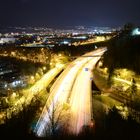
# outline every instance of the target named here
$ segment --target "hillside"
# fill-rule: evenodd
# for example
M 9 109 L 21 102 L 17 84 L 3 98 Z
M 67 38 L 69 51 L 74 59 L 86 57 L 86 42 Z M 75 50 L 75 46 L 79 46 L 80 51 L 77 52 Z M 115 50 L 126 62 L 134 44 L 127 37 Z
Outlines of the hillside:
M 119 35 L 111 39 L 108 43 L 108 49 L 104 54 L 102 58 L 103 66 L 103 67 L 107 67 L 109 69 L 109 73 L 112 73 L 115 69 L 120 68 L 125 68 L 129 70 L 131 70 L 138 74 L 140 74 L 140 40 L 140 36 L 132 36 L 130 32 L 128 33 L 121 32 Z

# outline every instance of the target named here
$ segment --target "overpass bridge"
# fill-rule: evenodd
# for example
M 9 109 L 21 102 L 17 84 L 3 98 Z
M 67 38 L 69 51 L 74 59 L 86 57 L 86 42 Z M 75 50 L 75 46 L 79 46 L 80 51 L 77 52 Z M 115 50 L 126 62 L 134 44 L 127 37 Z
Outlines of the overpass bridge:
M 101 57 L 103 55 L 83 55 L 81 56 L 69 56 L 69 58 L 73 58 L 84 57 Z

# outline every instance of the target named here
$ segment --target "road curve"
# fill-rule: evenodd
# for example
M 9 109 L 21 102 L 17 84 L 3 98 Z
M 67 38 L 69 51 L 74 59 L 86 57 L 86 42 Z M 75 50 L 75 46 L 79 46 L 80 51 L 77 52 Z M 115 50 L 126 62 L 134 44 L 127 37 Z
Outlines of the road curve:
M 44 136 L 45 134 L 45 130 L 47 129 L 47 125 L 49 124 L 50 119 L 49 115 L 50 116 L 53 110 L 53 107 L 59 105 L 57 104 L 62 104 L 67 102 L 70 96 L 71 103 L 70 101 L 70 105 L 71 104 L 73 109 L 71 109 L 72 113 L 75 105 L 75 101 L 76 103 L 78 99 L 79 100 L 81 101 L 77 103 L 78 107 L 77 108 L 80 108 L 81 106 L 81 112 L 83 107 L 81 104 L 80 106 L 81 102 L 85 97 L 85 93 L 89 95 L 87 96 L 90 96 L 91 91 L 89 87 L 90 86 L 90 82 L 88 83 L 89 85 L 84 91 L 88 91 L 86 92 L 83 92 L 83 95 L 79 97 L 79 92 L 81 92 L 80 88 L 84 85 L 83 84 L 82 82 L 84 78 L 85 81 L 86 75 L 84 77 L 83 74 L 80 74 L 82 77 L 82 78 L 78 79 L 79 83 L 78 85 L 79 91 L 76 87 L 76 94 L 75 92 L 74 94 L 75 90 L 77 78 L 80 72 L 81 71 L 83 71 L 84 65 L 89 62 L 91 63 L 90 64 L 94 63 L 94 64 L 92 66 L 95 64 L 95 60 L 96 59 L 91 57 L 89 58 L 83 57 L 79 57 L 79 58 L 72 62 L 64 71 L 59 77 L 52 87 L 50 95 L 48 99 L 40 117 L 34 130 L 38 137 L 39 136 Z M 92 52 L 90 52 L 84 55 L 95 55 L 103 53 L 105 50 L 103 47 L 102 49 L 96 50 Z M 86 102 L 89 102 L 90 105 L 90 98 L 88 97 Z M 80 122 L 76 122 L 77 126 L 78 124 Z M 89 77 L 90 80 L 90 76 L 91 72 L 88 77 Z M 92 113 L 90 111 L 86 111 L 88 112 Z M 77 109 L 77 113 L 78 113 L 78 109 Z M 93 61 L 92 59 L 94 59 L 94 62 Z M 91 60 L 93 62 L 90 62 Z M 78 119 L 79 121 L 81 120 L 79 119 Z M 89 108 L 88 106 L 87 108 Z M 97 60 L 96 61 L 97 63 Z M 78 95 L 77 93 L 78 92 Z M 80 128 L 80 125 L 79 126 Z M 76 130 L 77 132 L 77 129 Z
M 92 100 L 91 95 L 92 91 L 91 87 L 92 79 L 92 70 L 94 67 L 96 63 L 99 59 L 101 57 L 96 57 L 89 61 L 80 72 L 77 77 L 71 93 L 70 102 L 70 106 L 71 118 L 69 124 L 69 128 L 70 132 L 74 134 L 78 134 L 81 130 L 83 126 L 88 125 L 90 125 L 92 117 Z

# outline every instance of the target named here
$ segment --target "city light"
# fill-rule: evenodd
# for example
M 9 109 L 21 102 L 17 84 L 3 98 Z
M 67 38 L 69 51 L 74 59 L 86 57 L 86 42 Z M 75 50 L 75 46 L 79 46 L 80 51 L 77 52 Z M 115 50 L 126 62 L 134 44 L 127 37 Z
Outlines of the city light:
M 139 28 L 135 28 L 132 32 L 132 36 L 139 35 L 140 35 L 140 29 Z
M 61 28 L 49 28 L 45 26 L 41 27 L 8 27 L 0 33 L 0 102 L 0 124 L 5 130 L 0 129 L 2 134 L 4 130 L 6 134 L 12 133 L 14 135 L 26 136 L 32 139 L 32 134 L 35 139 L 39 137 L 44 138 L 54 138 L 53 136 L 59 137 L 62 134 L 78 138 L 84 135 L 87 139 L 92 135 L 94 138 L 103 131 L 102 136 L 107 135 L 113 132 L 110 136 L 118 135 L 120 126 L 115 125 L 124 123 L 122 127 L 131 129 L 129 125 L 136 126 L 140 124 L 140 73 L 139 62 L 140 30 L 138 26 L 134 28 L 130 23 L 121 28 L 84 26 L 77 26 Z M 107 129 L 112 128 L 113 125 L 111 132 Z M 13 132 L 15 129 L 18 133 Z M 101 131 L 97 129 L 101 127 Z M 20 132 L 24 130 L 26 132 Z M 114 128 L 116 132 L 114 133 Z

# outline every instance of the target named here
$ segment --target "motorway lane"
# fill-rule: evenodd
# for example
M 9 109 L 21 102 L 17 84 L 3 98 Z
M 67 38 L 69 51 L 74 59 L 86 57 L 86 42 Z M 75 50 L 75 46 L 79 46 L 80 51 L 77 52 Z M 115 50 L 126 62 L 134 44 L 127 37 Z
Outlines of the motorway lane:
M 51 82 L 57 75 L 58 74 L 64 69 L 65 65 L 61 64 L 61 65 L 58 66 L 60 67 L 56 67 L 52 69 L 48 72 L 38 81 L 28 90 L 26 92 L 28 93 L 26 99 L 26 104 L 30 104 L 31 101 L 33 97 L 44 89 L 48 87 L 48 86 Z
M 41 91 L 47 87 L 50 83 L 56 76 L 57 74 L 61 72 L 62 69 L 64 69 L 65 65 L 59 65 L 59 67 L 56 67 L 52 69 L 45 74 L 44 75 L 41 79 L 34 84 L 30 89 L 23 91 L 23 96 L 16 101 L 13 106 L 9 109 L 9 107 L 7 110 L 9 118 L 10 118 L 12 113 L 18 114 L 16 113 L 20 112 L 23 109 L 23 105 L 26 106 L 30 104 L 34 96 L 38 94 Z M 5 115 L 1 116 L 1 120 L 2 118 L 4 121 L 5 116 L 3 116 Z
M 60 76 L 56 82 L 51 90 L 50 96 L 49 97 L 44 108 L 40 117 L 38 121 L 36 126 L 35 131 L 39 137 L 40 136 L 46 135 L 44 133 L 44 130 L 48 127 L 47 124 L 49 125 L 49 121 L 50 121 L 49 117 L 52 113 L 54 105 L 55 106 L 57 106 L 61 104 L 63 107 L 63 104 L 67 102 L 68 98 L 72 88 L 74 82 L 77 74 L 79 70 L 79 68 L 83 67 L 83 63 L 84 65 L 87 61 L 87 59 L 83 58 L 78 58 L 76 61 L 72 62 Z
M 75 80 L 79 72 L 84 66 L 86 63 L 93 59 L 92 57 L 87 58 L 83 57 L 79 57 L 79 58 L 72 62 L 60 76 L 56 82 L 51 90 L 50 96 L 49 97 L 44 108 L 40 117 L 37 123 L 35 130 L 34 130 L 37 135 L 39 136 L 43 136 L 45 135 L 44 131 L 48 126 L 46 125 L 49 125 L 50 117 L 48 117 L 52 114 L 53 108 L 53 107 L 59 105 L 57 104 L 62 104 L 67 102 L 70 96 L 72 88 L 73 88 L 73 84 L 75 83 Z M 104 49 L 100 49 L 86 54 L 87 56 L 90 55 L 96 55 L 100 54 L 101 51 L 104 51 Z
M 97 57 L 95 58 L 94 58 L 87 63 L 77 77 L 71 93 L 70 102 L 70 107 L 71 117 L 69 127 L 70 132 L 74 134 L 78 134 L 81 130 L 82 127 L 86 125 L 90 125 L 92 117 L 92 100 L 91 96 L 92 90 L 91 91 L 92 75 L 92 70 L 94 67 L 96 63 L 99 59 L 101 57 Z M 85 69 L 86 67 L 88 70 L 87 72 Z M 103 52 L 99 53 L 102 54 Z

